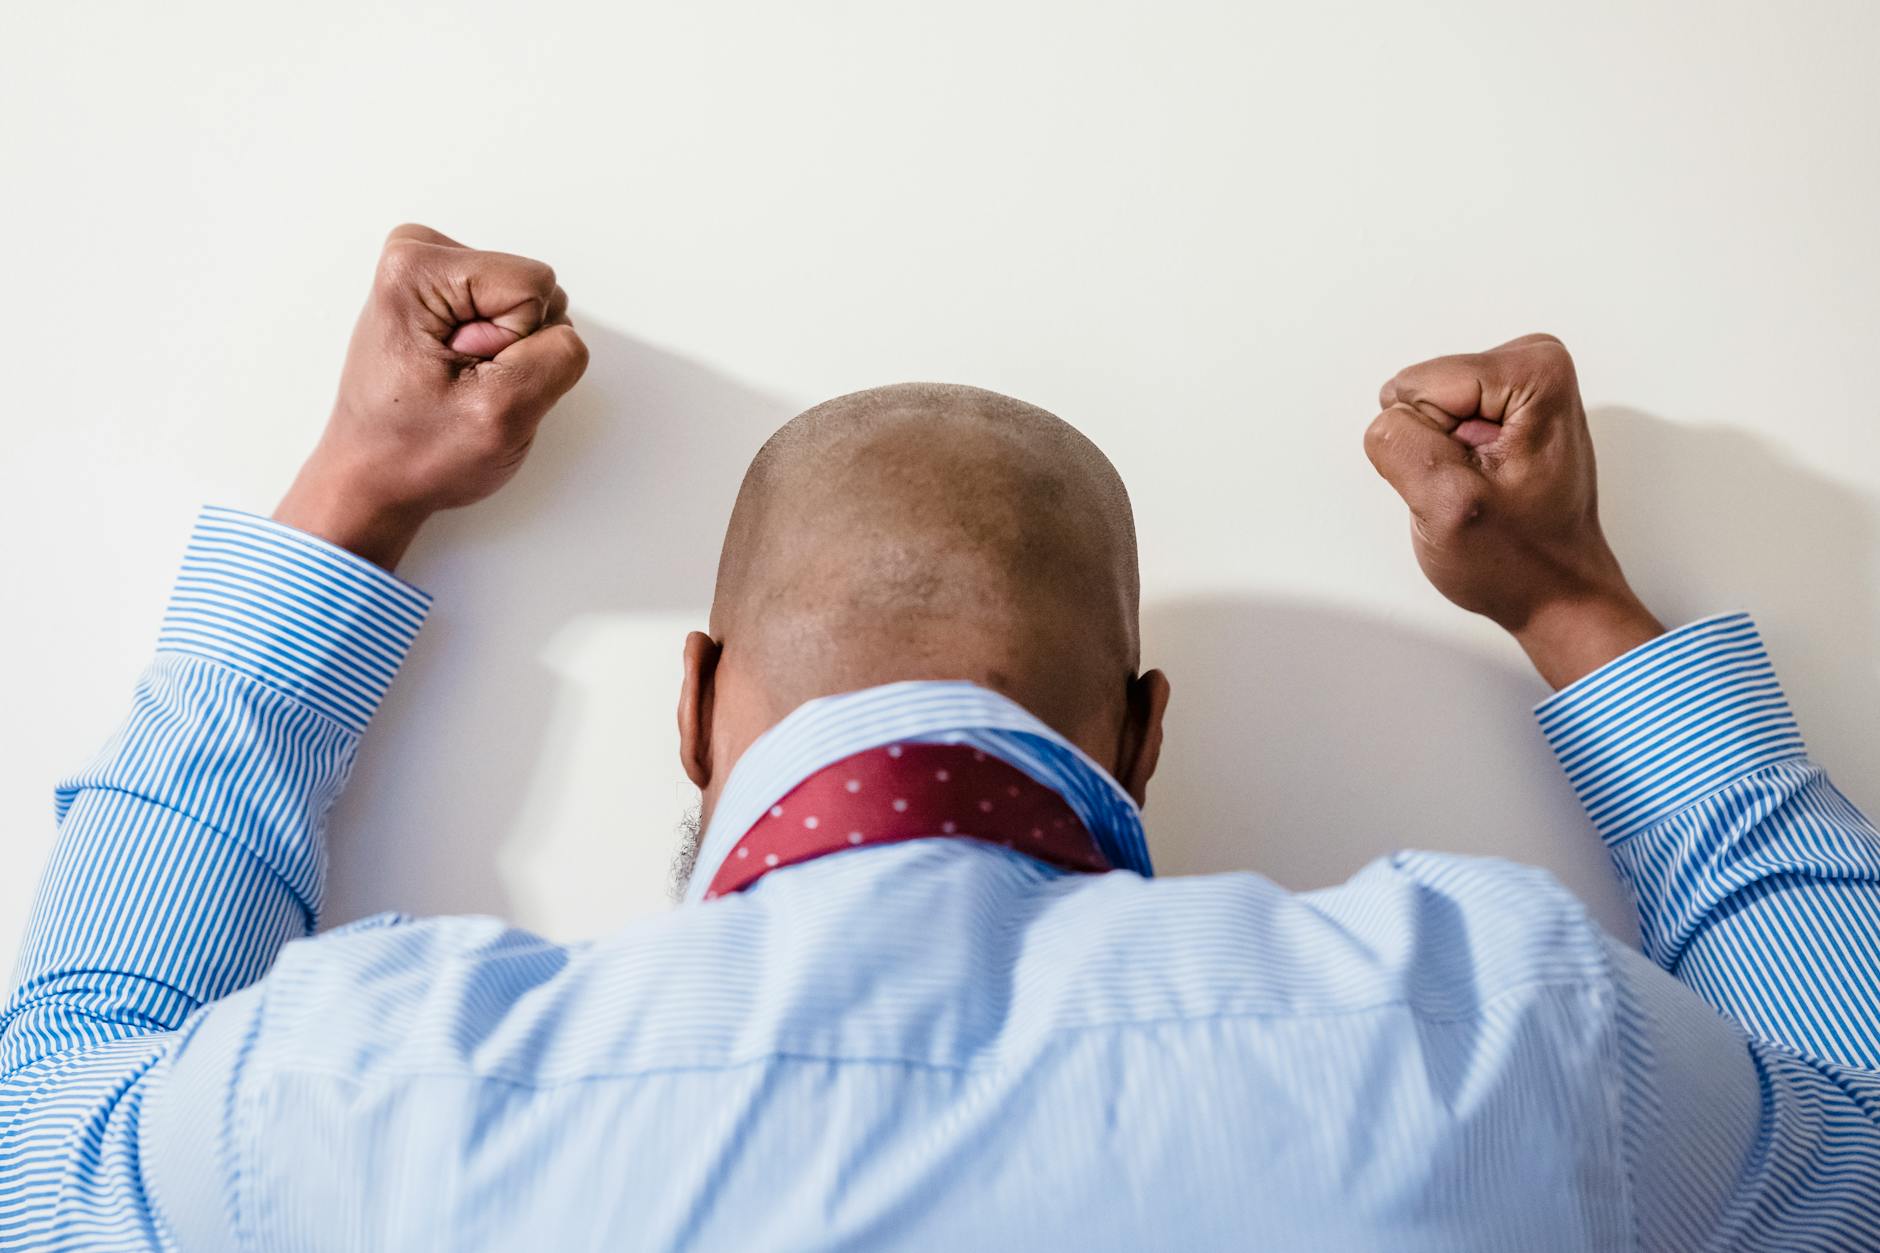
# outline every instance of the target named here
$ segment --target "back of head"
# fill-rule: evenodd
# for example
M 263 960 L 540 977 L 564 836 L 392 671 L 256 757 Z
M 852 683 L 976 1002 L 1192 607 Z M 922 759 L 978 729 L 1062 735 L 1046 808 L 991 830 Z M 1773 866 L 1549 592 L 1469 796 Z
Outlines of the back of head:
M 739 491 L 720 563 L 710 630 L 722 648 L 718 679 L 763 695 L 771 722 L 808 698 L 904 679 L 961 677 L 1003 691 L 1074 740 L 1117 727 L 1139 658 L 1137 561 L 1134 528 L 1125 487 L 1106 457 L 1075 428 L 1041 409 L 993 392 L 962 386 L 905 383 L 846 395 L 814 407 L 779 429 L 757 454 Z

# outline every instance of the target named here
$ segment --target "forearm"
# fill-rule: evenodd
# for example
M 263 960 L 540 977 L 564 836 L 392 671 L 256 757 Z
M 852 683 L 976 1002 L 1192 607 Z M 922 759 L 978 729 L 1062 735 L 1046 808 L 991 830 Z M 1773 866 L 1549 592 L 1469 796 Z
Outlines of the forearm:
M 39 894 L 16 982 L 0 1020 L 0 1248 L 95 1247 L 100 1232 L 115 1246 L 173 1247 L 146 1173 L 142 1112 L 153 1099 L 185 1100 L 193 1112 L 225 1106 L 230 1090 L 171 1092 L 166 1066 L 203 1027 L 239 1008 L 225 998 L 261 978 L 284 944 L 315 927 L 323 890 L 322 821 L 349 772 L 358 737 L 384 695 L 428 609 L 429 598 L 389 574 L 426 516 L 488 496 L 517 470 L 547 409 L 579 378 L 587 358 L 550 267 L 523 257 L 470 250 L 427 228 L 408 224 L 391 232 L 352 342 L 335 407 L 320 443 L 271 520 L 220 510 L 204 511 L 166 616 L 157 657 L 139 688 L 130 720 L 90 765 L 58 788 L 59 840 Z M 219 1165 L 223 1146 L 196 1133 L 196 1118 L 169 1150 Z
M 420 501 L 398 501 L 370 488 L 375 476 L 349 461 L 349 455 L 325 438 L 304 465 L 272 515 L 275 521 L 352 553 L 389 571 L 394 569 L 433 509 Z
M 1814 1058 L 1862 1067 L 1880 1067 L 1880 835 L 1804 755 L 1804 745 L 1753 624 L 1739 614 L 1684 626 L 1590 674 L 1537 707 L 1541 726 L 1637 900 L 1646 953 L 1751 1032 Z
M 1622 582 L 1614 590 L 1595 596 L 1558 600 L 1537 608 L 1520 628 L 1511 632 L 1541 676 L 1558 691 L 1665 632 L 1664 626 Z
M 87 768 L 61 783 L 56 794 L 60 837 L 38 896 L 14 988 L 0 1023 L 0 1062 L 7 1073 L 59 1049 L 177 1026 L 190 1011 L 259 977 L 282 944 L 313 929 L 323 892 L 322 820 L 350 770 L 357 738 L 391 681 L 429 603 L 423 594 L 324 545 L 249 515 L 207 509 L 199 521 L 162 627 L 157 657 L 139 685 L 128 721 Z

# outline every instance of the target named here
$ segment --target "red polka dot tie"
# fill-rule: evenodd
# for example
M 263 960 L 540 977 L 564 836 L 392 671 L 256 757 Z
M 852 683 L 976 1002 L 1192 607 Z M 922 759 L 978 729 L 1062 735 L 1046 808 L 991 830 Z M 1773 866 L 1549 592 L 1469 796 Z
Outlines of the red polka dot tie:
M 1111 868 L 1092 836 L 1059 794 L 994 756 L 963 744 L 888 744 L 853 755 L 814 773 L 777 801 L 732 848 L 709 885 L 705 900 L 743 889 L 770 870 L 850 848 L 942 835 L 985 840 L 1070 870 L 1096 873 Z

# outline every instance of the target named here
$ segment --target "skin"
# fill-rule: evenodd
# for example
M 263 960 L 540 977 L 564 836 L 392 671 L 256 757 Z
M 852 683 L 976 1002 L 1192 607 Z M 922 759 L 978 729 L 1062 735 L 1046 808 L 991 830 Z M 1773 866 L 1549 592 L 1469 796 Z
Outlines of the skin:
M 1664 631 L 1630 587 L 1599 525 L 1594 452 L 1572 360 L 1561 340 L 1533 333 L 1481 353 L 1447 356 L 1407 367 L 1380 389 L 1381 412 L 1366 431 L 1365 448 L 1374 466 L 1409 505 L 1413 549 L 1425 576 L 1449 601 L 1497 622 L 1517 640 L 1542 677 L 1559 689 Z
M 427 227 L 409 223 L 393 229 L 385 243 L 370 294 L 351 339 L 335 404 L 322 437 L 274 514 L 275 519 L 334 543 L 391 570 L 426 519 L 442 509 L 466 505 L 492 494 L 518 470 L 545 415 L 586 369 L 587 351 L 567 316 L 567 297 L 550 266 L 510 254 L 474 251 Z
M 726 536 L 709 628 L 687 637 L 678 717 L 682 764 L 700 792 L 706 822 L 732 765 L 756 737 L 805 700 L 905 678 L 966 678 L 1011 696 L 1096 759 L 1142 804 L 1159 752 L 1170 685 L 1159 670 L 1139 675 L 1138 588 L 1134 526 L 1122 481 L 1106 458 L 1074 428 L 1034 406 L 978 388 L 907 383 L 839 397 L 798 416 L 768 440 L 745 477 Z
M 700 790 L 704 822 L 744 749 L 805 699 L 880 683 L 917 678 L 966 678 L 1012 696 L 1105 766 L 1141 805 L 1159 754 L 1170 685 L 1159 671 L 1140 672 L 1135 531 L 1120 478 L 1095 446 L 1053 415 L 1008 397 L 967 387 L 907 383 L 836 398 L 793 419 L 762 448 L 746 476 L 728 528 L 708 629 L 686 637 L 678 721 L 682 766 Z M 407 224 L 391 232 L 349 350 L 333 414 L 274 517 L 392 570 L 429 516 L 485 498 L 515 474 L 552 405 L 578 381 L 588 361 L 552 268 L 524 257 L 474 250 L 425 227 Z M 1408 504 L 1415 558 L 1439 593 L 1506 628 L 1552 686 L 1570 683 L 1664 630 L 1632 591 L 1598 524 L 1595 461 L 1571 356 L 1554 336 L 1528 335 L 1484 352 L 1442 357 L 1406 368 L 1386 383 L 1363 445 L 1374 466 Z

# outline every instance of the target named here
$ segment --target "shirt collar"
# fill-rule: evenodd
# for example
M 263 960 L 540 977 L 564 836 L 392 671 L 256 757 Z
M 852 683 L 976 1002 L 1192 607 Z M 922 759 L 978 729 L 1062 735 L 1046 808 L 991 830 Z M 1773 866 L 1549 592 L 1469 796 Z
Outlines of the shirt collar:
M 888 684 L 812 700 L 797 708 L 753 742 L 735 765 L 701 843 L 700 854 L 685 895 L 686 902 L 699 902 L 722 862 L 742 836 L 774 802 L 816 771 L 854 754 L 888 742 L 962 743 L 995 756 L 1063 796 L 1115 867 L 1152 875 L 1139 808 L 1113 777 L 1086 754 L 1010 698 L 966 680 L 918 680 Z

